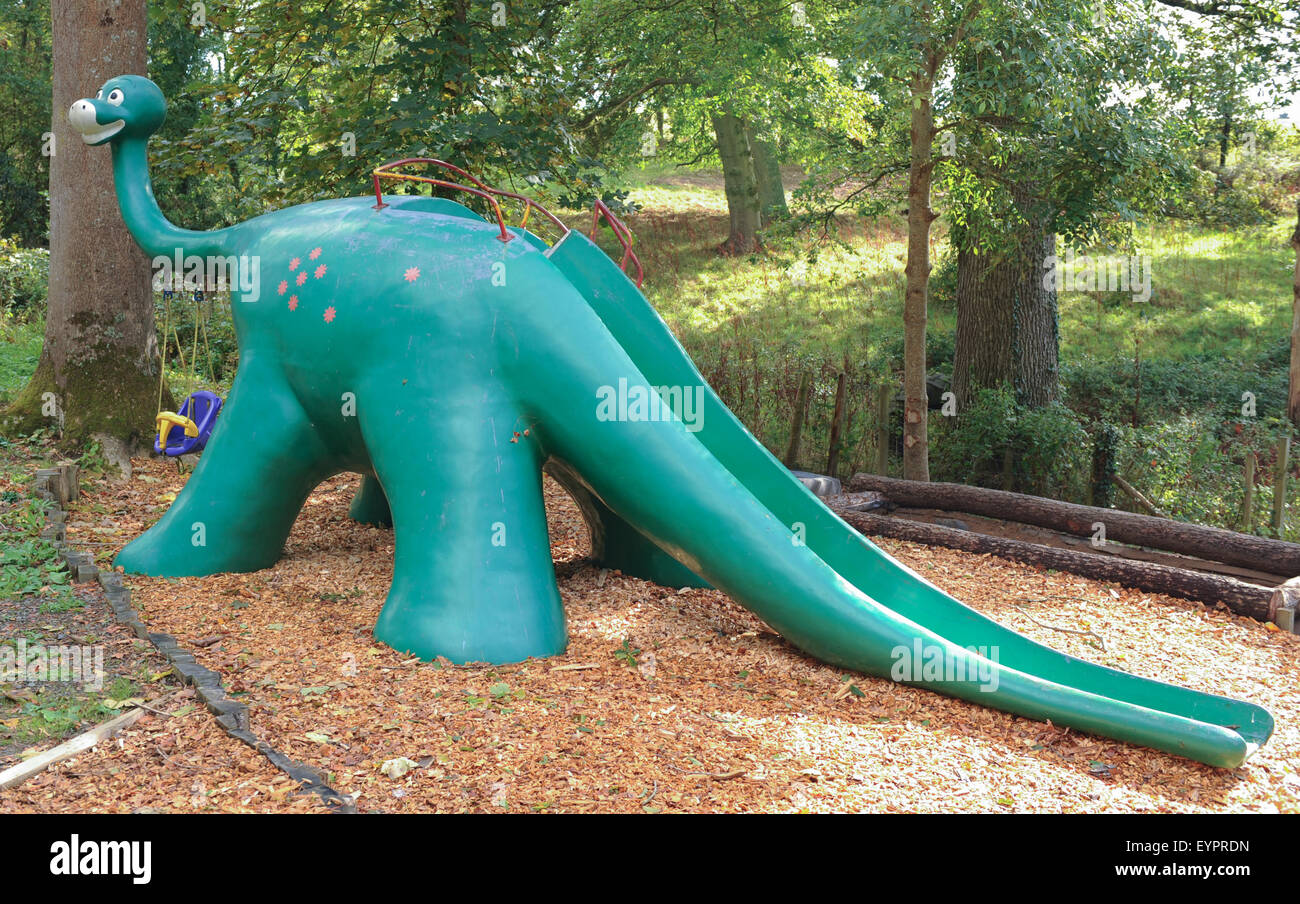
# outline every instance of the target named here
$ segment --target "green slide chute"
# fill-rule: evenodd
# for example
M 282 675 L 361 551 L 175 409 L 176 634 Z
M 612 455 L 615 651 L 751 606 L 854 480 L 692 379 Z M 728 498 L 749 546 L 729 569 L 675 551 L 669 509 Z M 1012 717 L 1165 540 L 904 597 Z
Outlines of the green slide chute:
M 895 617 L 958 647 L 997 653 L 998 667 L 1018 674 L 1006 689 L 975 693 L 928 681 L 935 689 L 1035 718 L 1172 752 L 1218 766 L 1236 767 L 1269 738 L 1274 724 L 1271 715 L 1259 706 L 1143 678 L 1066 655 L 1031 640 L 964 605 L 895 560 L 833 514 L 748 432 L 711 389 L 653 308 L 607 255 L 581 234 L 572 233 L 550 253 L 550 259 L 582 293 L 614 337 L 629 354 L 651 386 L 705 386 L 705 411 L 697 437 L 737 481 L 749 490 L 772 516 L 785 525 L 800 525 L 807 546 L 841 578 Z M 904 657 L 871 663 L 836 658 L 826 651 L 809 650 L 843 665 L 887 675 Z

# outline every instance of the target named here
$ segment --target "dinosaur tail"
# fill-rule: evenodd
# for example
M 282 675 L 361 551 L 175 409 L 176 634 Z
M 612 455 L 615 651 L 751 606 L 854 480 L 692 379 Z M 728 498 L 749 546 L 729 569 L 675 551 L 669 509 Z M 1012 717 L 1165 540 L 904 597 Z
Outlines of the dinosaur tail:
M 682 564 L 750 609 L 802 650 L 833 664 L 913 684 L 1022 715 L 1168 751 L 1217 766 L 1236 767 L 1272 734 L 1272 717 L 1258 706 L 1141 678 L 1054 652 L 971 610 L 898 563 L 837 518 L 784 469 L 717 399 L 649 304 L 599 249 L 574 232 L 547 254 L 582 298 L 555 301 L 536 326 L 559 342 L 567 367 L 547 369 L 529 391 L 547 449 L 602 503 Z M 687 419 L 662 416 L 666 407 L 637 389 L 647 388 L 662 400 L 674 391 L 699 400 Z

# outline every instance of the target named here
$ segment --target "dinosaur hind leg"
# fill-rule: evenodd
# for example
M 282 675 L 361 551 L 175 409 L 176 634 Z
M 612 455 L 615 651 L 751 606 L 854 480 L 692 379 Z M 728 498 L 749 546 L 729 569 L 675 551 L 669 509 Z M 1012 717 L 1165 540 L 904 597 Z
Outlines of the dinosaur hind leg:
M 428 660 L 441 655 L 457 663 L 480 661 L 504 663 L 559 654 L 565 647 L 565 621 L 550 551 L 541 481 L 541 459 L 531 439 L 512 442 L 518 416 L 510 405 L 478 402 L 458 405 L 440 399 L 431 391 L 410 393 L 417 398 L 396 406 L 377 401 L 362 408 L 361 428 L 370 456 L 391 508 L 396 544 L 394 575 L 388 598 L 375 627 L 375 637 L 396 649 Z M 365 398 L 394 398 L 392 389 L 382 389 Z
M 592 559 L 602 567 L 617 570 L 624 574 L 672 588 L 692 587 L 709 588 L 710 584 L 666 553 L 603 503 L 586 485 L 578 474 L 566 463 L 553 459 L 545 467 L 546 473 L 556 480 L 574 500 L 582 514 L 591 538 Z
M 354 497 L 350 506 L 349 517 L 362 524 L 388 528 L 392 527 L 392 516 L 388 501 L 381 484 L 375 474 L 365 474 L 361 486 Z
M 250 354 L 242 363 L 228 402 L 222 411 L 212 437 L 188 482 L 161 520 L 121 551 L 114 562 L 129 572 L 159 576 L 207 575 L 220 572 L 247 572 L 269 567 L 278 560 L 292 525 L 310 491 L 335 470 L 333 458 L 321 443 L 299 402 L 274 368 Z

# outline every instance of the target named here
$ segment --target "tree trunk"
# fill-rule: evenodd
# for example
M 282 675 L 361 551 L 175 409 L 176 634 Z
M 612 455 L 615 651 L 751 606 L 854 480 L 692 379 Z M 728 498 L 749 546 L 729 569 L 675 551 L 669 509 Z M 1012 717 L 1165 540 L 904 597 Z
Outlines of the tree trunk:
M 1273 574 L 1300 575 L 1300 544 L 1253 536 L 1232 531 L 1118 510 L 1098 508 L 1002 491 L 944 483 L 918 483 L 865 474 L 855 474 L 848 483 L 849 492 L 879 492 L 895 505 L 950 511 L 1014 521 L 1086 537 L 1095 536 L 1097 523 L 1104 525 L 1106 540 L 1175 552 Z
M 935 217 L 930 206 L 933 176 L 932 147 L 935 131 L 931 94 L 938 63 L 934 56 L 929 56 L 925 69 L 913 80 L 908 193 L 908 241 L 904 311 L 904 378 L 903 473 L 907 480 L 928 481 L 928 395 L 926 383 L 926 338 L 929 281 L 931 268 L 929 241 L 931 225 Z
M 725 191 L 730 219 L 729 236 L 722 248 L 728 253 L 739 254 L 752 252 L 760 246 L 761 213 L 757 181 L 755 177 L 754 159 L 744 122 L 734 114 L 725 113 L 712 116 L 723 171 Z
M 56 142 L 50 173 L 50 282 L 44 346 L 35 374 L 2 419 L 7 428 L 19 432 L 62 425 L 64 445 L 78 445 L 92 437 L 102 437 L 118 452 L 152 434 L 159 376 L 149 262 L 128 233 L 119 213 L 108 149 L 87 147 L 67 121 L 66 112 L 74 100 L 94 94 L 103 82 L 117 74 L 146 72 L 146 0 L 106 0 L 95 5 L 77 0 L 52 0 L 53 70 L 53 130 Z
M 1019 403 L 1036 408 L 1055 400 L 1059 394 L 1057 293 L 1053 285 L 1045 285 L 1043 263 L 1055 254 L 1056 240 L 1047 215 L 1034 209 L 1025 191 L 1016 190 L 1016 205 L 1027 222 L 1018 232 L 1016 245 L 1005 253 L 979 251 L 977 239 L 967 243 L 958 238 L 957 328 L 953 369 L 953 389 L 961 409 L 970 403 L 977 389 L 1009 384 Z
M 791 424 L 790 438 L 783 462 L 788 468 L 796 468 L 803 427 L 807 417 L 812 380 L 811 371 L 805 371 L 802 375 L 797 392 Z
M 1297 202 L 1297 225 L 1290 241 L 1296 255 L 1293 286 L 1293 317 L 1290 336 L 1290 348 L 1288 414 L 1293 424 L 1300 426 L 1300 202 Z
M 892 537 L 928 545 L 936 545 L 1000 557 L 1103 581 L 1113 582 L 1145 592 L 1160 593 L 1214 605 L 1221 603 L 1234 612 L 1264 622 L 1273 622 L 1277 605 L 1274 589 L 1231 578 L 1157 564 L 1116 558 L 978 534 L 973 532 L 894 517 L 840 510 L 838 516 L 864 534 Z
M 1222 122 L 1219 146 L 1219 169 L 1222 170 L 1226 167 L 1232 134 L 1232 129 L 1233 125 L 1231 112 L 1225 112 Z
M 764 222 L 776 218 L 787 216 L 789 212 L 776 149 L 770 141 L 761 137 L 751 125 L 746 131 L 754 161 L 754 165 L 761 215 Z

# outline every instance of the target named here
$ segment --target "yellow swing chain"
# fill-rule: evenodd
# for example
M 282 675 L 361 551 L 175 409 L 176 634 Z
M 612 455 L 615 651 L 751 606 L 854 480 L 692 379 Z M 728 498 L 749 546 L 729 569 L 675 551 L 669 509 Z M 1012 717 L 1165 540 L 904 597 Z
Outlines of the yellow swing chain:
M 164 297 L 165 309 L 164 328 L 162 332 L 162 344 L 159 383 L 157 396 L 156 411 L 161 413 L 162 409 L 161 405 L 165 380 L 168 344 L 170 339 L 170 315 L 171 299 L 170 294 L 165 292 Z

